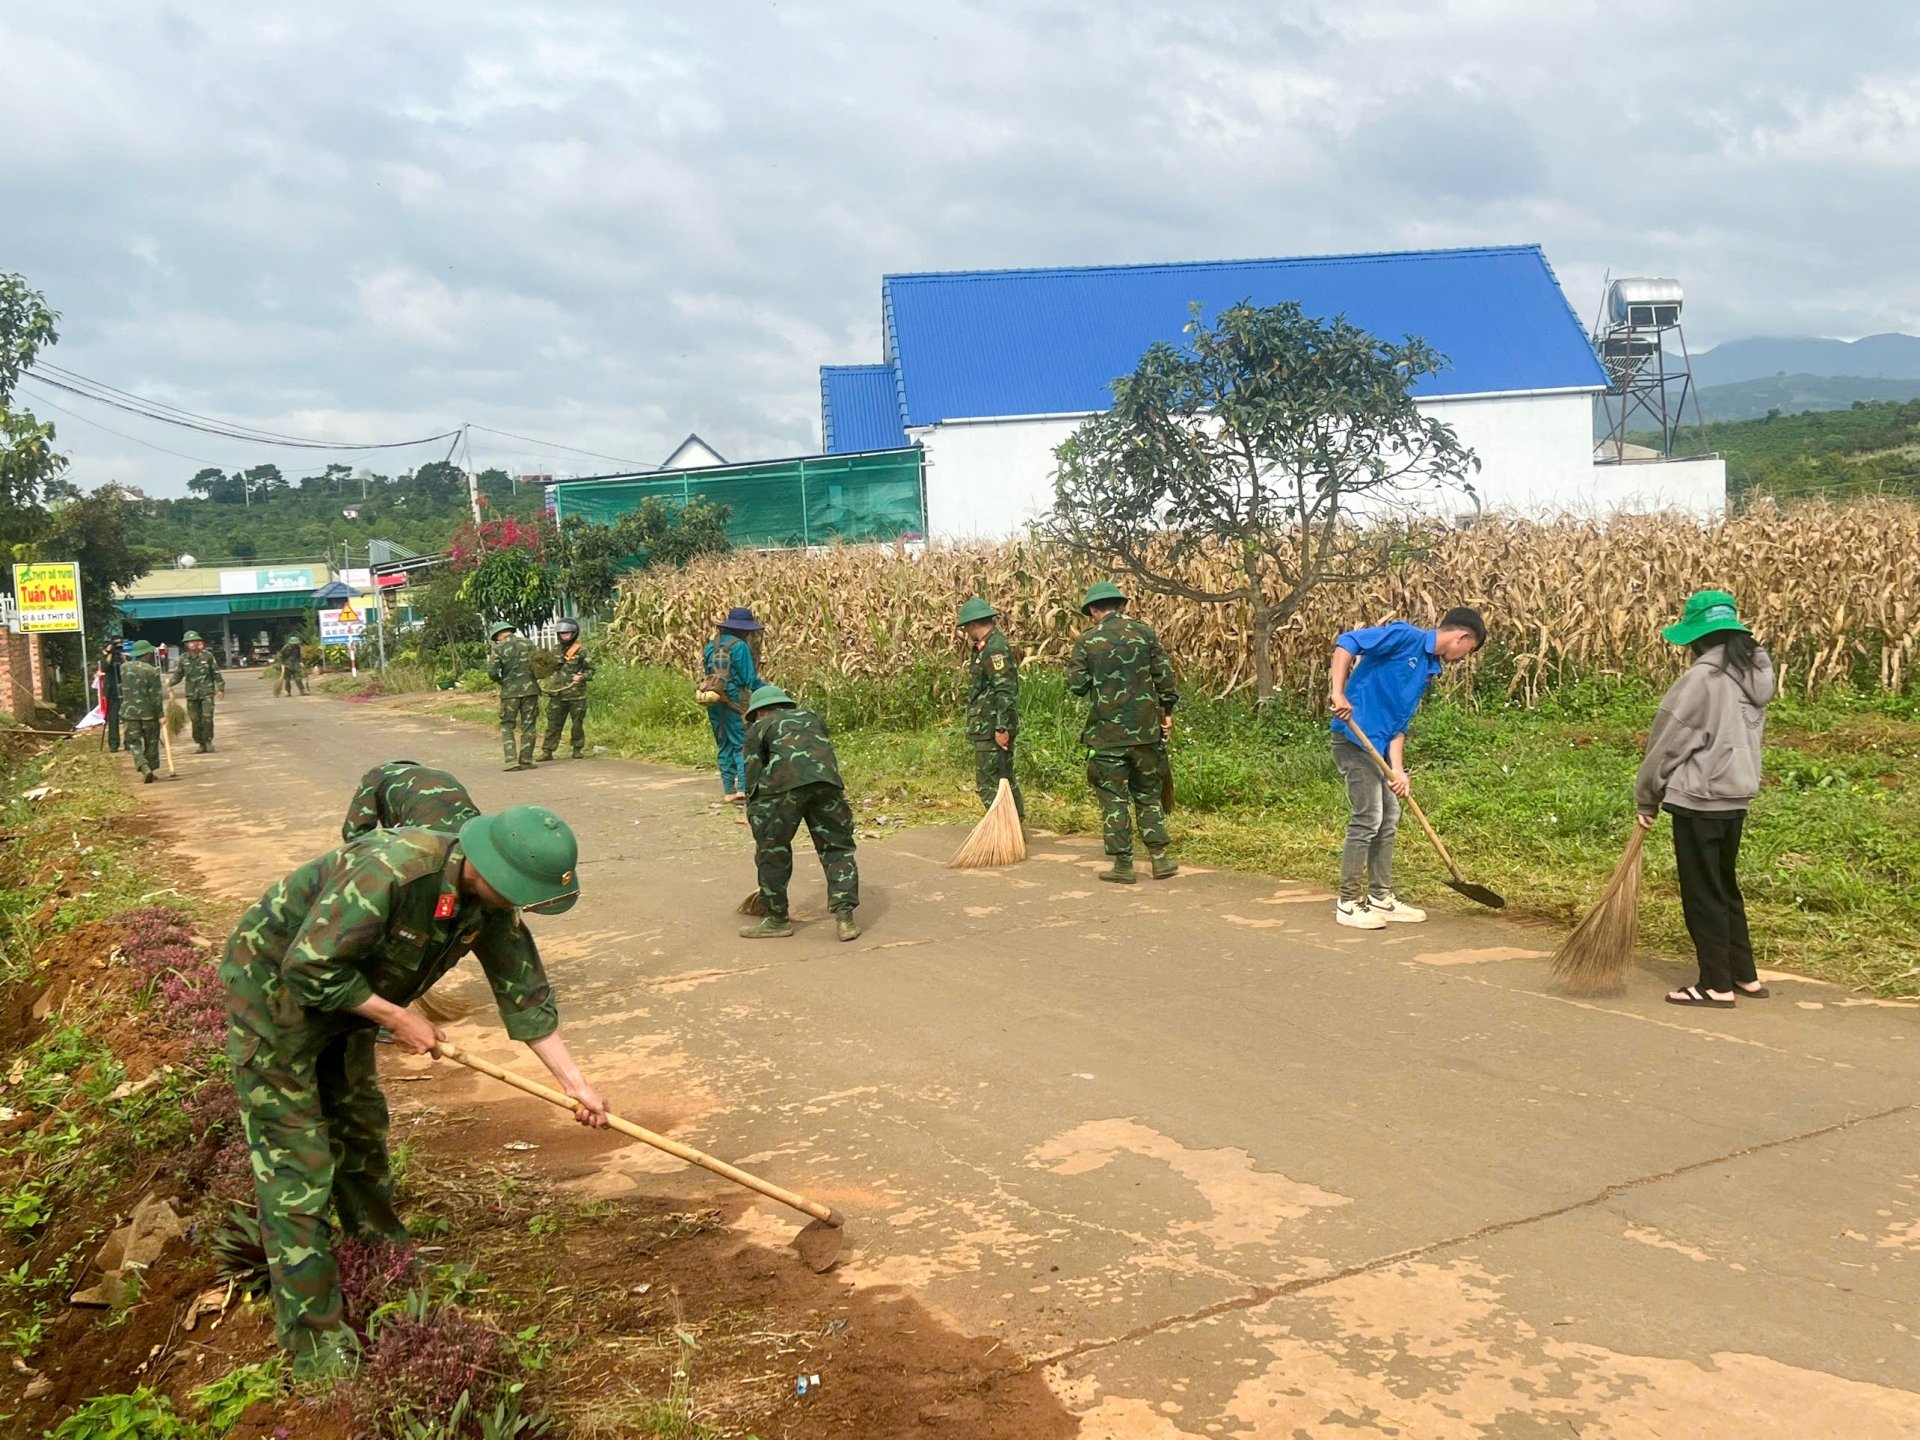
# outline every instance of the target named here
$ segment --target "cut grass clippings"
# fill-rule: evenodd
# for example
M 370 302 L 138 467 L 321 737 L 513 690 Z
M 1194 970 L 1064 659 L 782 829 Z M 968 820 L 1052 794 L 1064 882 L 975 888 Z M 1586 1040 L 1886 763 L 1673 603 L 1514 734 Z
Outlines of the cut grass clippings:
M 1908 777 L 1920 753 L 1920 698 L 1831 691 L 1813 700 L 1787 695 L 1771 708 L 1765 788 L 1750 813 L 1741 866 L 1758 963 L 1892 996 L 1920 996 L 1920 785 Z M 1559 689 L 1529 711 L 1496 699 L 1429 700 L 1416 721 L 1407 751 L 1417 797 L 1465 870 L 1510 898 L 1508 914 L 1571 928 L 1598 897 L 1618 861 L 1632 826 L 1632 783 L 1659 692 L 1640 679 L 1592 679 Z M 1262 715 L 1241 699 L 1188 694 L 1179 711 L 1172 749 L 1180 807 L 1172 822 L 1177 852 L 1195 863 L 1332 883 L 1347 815 L 1344 787 L 1330 756 L 1324 719 L 1278 704 Z M 957 667 L 920 666 L 895 679 L 778 676 L 776 656 L 767 668 L 828 718 L 859 818 L 883 814 L 970 825 L 978 817 Z M 710 769 L 714 750 L 705 712 L 693 699 L 691 672 L 601 662 L 590 691 L 589 744 L 626 756 Z M 1032 664 L 1024 671 L 1018 761 L 1030 825 L 1089 834 L 1099 825 L 1077 740 L 1084 711 L 1053 669 Z M 1645 952 L 1689 959 L 1665 820 L 1648 843 L 1641 944 Z M 1397 886 L 1415 903 L 1454 906 L 1426 840 L 1408 827 L 1397 848 Z M 420 703 L 487 724 L 496 714 L 491 697 L 451 696 Z

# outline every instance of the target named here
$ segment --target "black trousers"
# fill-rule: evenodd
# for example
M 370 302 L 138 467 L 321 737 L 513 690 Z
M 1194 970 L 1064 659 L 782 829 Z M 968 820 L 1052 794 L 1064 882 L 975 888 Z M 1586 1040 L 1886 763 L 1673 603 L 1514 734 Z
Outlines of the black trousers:
M 1700 988 L 1726 992 L 1737 982 L 1752 984 L 1757 978 L 1744 903 L 1737 881 L 1737 861 L 1746 812 L 1698 812 L 1669 806 L 1684 918 L 1698 958 Z

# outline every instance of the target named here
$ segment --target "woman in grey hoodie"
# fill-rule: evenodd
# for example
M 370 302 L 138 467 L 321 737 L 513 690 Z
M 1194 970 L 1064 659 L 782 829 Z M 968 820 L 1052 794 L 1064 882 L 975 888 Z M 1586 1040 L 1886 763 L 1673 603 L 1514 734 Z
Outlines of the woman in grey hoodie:
M 1732 594 L 1706 589 L 1690 597 L 1681 620 L 1661 632 L 1669 643 L 1691 647 L 1693 664 L 1667 691 L 1652 726 L 1635 786 L 1639 825 L 1651 829 L 1662 807 L 1673 817 L 1675 851 L 1684 917 L 1700 964 L 1698 983 L 1666 994 L 1668 1004 L 1732 1008 L 1737 994 L 1758 1000 L 1770 993 L 1757 979 L 1745 909 L 1735 870 L 1747 807 L 1759 791 L 1766 710 L 1776 691 L 1772 660 L 1739 618 Z

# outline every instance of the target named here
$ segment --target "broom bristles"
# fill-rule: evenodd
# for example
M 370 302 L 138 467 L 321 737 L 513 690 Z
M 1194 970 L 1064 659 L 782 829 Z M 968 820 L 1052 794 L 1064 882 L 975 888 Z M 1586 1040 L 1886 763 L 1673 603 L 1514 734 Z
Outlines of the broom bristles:
M 176 737 L 181 734 L 187 724 L 188 716 L 184 705 L 179 700 L 170 700 L 167 706 L 165 721 L 169 734 Z
M 751 916 L 763 916 L 768 913 L 764 898 L 759 890 L 755 889 L 746 896 L 736 907 L 736 913 Z
M 444 1025 L 462 1022 L 473 1013 L 474 1005 L 452 994 L 440 994 L 436 988 L 417 998 L 412 1005 L 422 1016 L 435 1025 Z
M 1616 992 L 1623 988 L 1637 945 L 1643 848 L 1647 830 L 1637 824 L 1624 854 L 1596 904 L 1555 952 L 1550 963 L 1551 977 L 1570 993 L 1585 995 Z
M 1024 833 L 1009 781 L 1003 778 L 999 782 L 994 802 L 949 863 L 949 868 L 965 869 L 1002 867 L 1024 861 L 1026 857 Z

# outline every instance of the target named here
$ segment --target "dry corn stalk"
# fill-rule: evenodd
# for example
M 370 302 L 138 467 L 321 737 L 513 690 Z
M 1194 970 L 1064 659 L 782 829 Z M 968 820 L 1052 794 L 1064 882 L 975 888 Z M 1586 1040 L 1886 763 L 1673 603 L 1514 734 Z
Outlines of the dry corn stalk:
M 1782 671 L 1808 694 L 1857 676 L 1897 691 L 1913 683 L 1920 616 L 1920 507 L 1894 500 L 1868 499 L 1839 504 L 1763 505 L 1721 522 L 1670 514 L 1538 521 L 1495 515 L 1464 531 L 1435 526 L 1414 531 L 1390 571 L 1361 584 L 1325 584 L 1274 638 L 1273 657 L 1279 689 L 1302 698 L 1319 694 L 1333 638 L 1345 629 L 1397 617 L 1431 623 L 1452 604 L 1473 604 L 1486 613 L 1512 698 L 1528 705 L 1565 677 L 1596 673 L 1639 674 L 1660 682 L 1678 672 L 1684 658 L 1658 636 L 1694 589 L 1729 588 Z M 837 548 L 821 552 L 746 552 L 633 577 L 623 584 L 609 638 L 627 658 L 691 669 L 716 620 L 732 604 L 751 604 L 766 625 L 767 668 L 794 677 L 826 668 L 847 676 L 887 677 L 925 660 L 963 661 L 953 613 L 962 599 L 981 594 L 1001 608 L 1003 629 L 1030 659 L 1060 662 L 1083 624 L 1077 599 L 1094 574 L 1036 542 Z M 1221 694 L 1250 686 L 1247 618 L 1239 609 L 1142 594 L 1134 610 L 1155 626 L 1186 683 Z M 1225 578 L 1235 561 L 1222 553 L 1194 563 L 1194 579 Z

